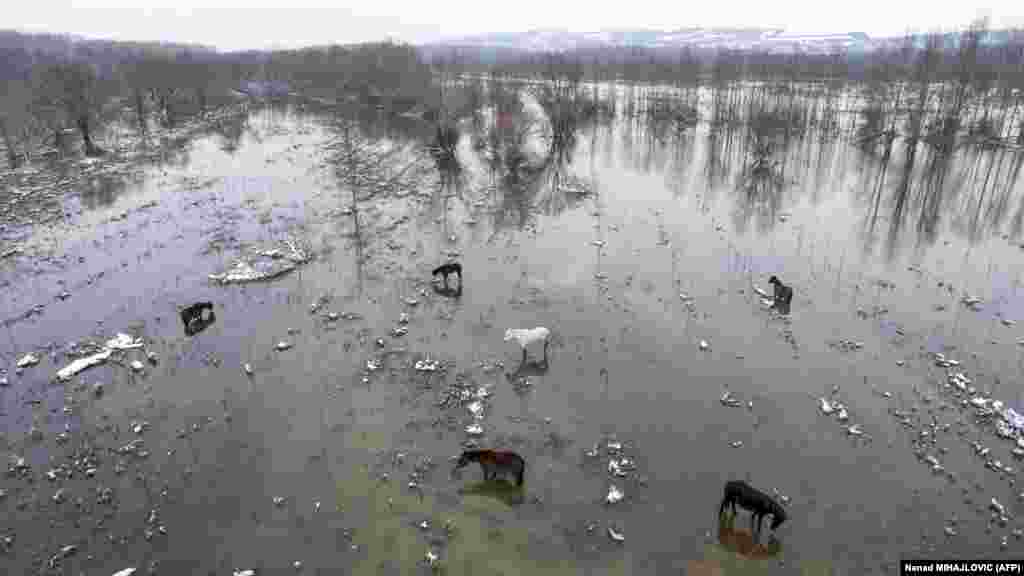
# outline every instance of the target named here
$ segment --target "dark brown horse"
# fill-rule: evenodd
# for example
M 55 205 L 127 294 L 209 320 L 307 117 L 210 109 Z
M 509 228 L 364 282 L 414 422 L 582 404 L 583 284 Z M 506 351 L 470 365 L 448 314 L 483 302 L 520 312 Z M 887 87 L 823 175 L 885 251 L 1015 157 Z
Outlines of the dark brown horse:
M 514 452 L 483 449 L 467 450 L 462 453 L 455 467 L 455 471 L 463 468 L 472 462 L 478 462 L 483 470 L 485 480 L 496 480 L 500 474 L 508 474 L 514 476 L 517 486 L 522 486 L 524 481 L 525 465 L 525 460 Z

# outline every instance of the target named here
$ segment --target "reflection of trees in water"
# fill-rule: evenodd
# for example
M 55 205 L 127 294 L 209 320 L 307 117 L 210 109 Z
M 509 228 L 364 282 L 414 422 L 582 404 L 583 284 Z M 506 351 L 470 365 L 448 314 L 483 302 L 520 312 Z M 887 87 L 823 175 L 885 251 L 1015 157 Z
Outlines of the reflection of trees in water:
M 973 245 L 1008 225 L 1006 232 L 1015 237 L 1020 234 L 1024 203 L 1013 195 L 1020 195 L 1017 185 L 1024 156 L 1005 150 L 973 150 L 965 154 L 950 153 L 932 148 L 908 139 L 901 148 L 902 160 L 894 166 L 892 150 L 886 150 L 872 170 L 873 176 L 861 178 L 861 198 L 866 201 L 865 250 L 871 251 L 879 219 L 889 219 L 884 252 L 887 261 L 894 259 L 905 242 L 912 241 L 917 249 L 934 244 L 943 232 L 942 222 L 946 219 L 950 231 L 964 237 Z M 1011 218 L 1008 212 L 1016 206 L 1017 211 Z
M 250 126 L 250 113 L 246 111 L 220 120 L 213 127 L 213 131 L 219 138 L 221 150 L 231 154 L 235 153 L 239 149 L 241 140 L 246 133 L 251 131 Z
M 88 209 L 110 206 L 127 187 L 129 182 L 123 176 L 107 175 L 98 175 L 91 178 L 83 179 L 80 184 L 79 190 L 83 206 Z
M 771 173 L 764 173 L 751 176 L 741 176 L 741 181 L 737 189 L 736 201 L 733 213 L 734 228 L 741 234 L 745 233 L 751 219 L 756 217 L 756 227 L 759 232 L 764 233 L 770 232 L 775 225 L 780 210 L 783 186 L 784 182 L 781 176 Z

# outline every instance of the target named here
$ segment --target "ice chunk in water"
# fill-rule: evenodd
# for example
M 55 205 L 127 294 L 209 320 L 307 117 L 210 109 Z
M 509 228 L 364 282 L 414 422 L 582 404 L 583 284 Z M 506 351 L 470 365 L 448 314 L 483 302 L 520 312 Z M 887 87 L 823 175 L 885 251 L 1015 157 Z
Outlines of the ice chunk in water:
M 740 401 L 731 395 L 730 391 L 725 391 L 721 397 L 720 401 L 723 405 L 733 407 L 738 407 L 742 405 Z
M 821 411 L 825 414 L 830 414 L 833 412 L 834 408 L 829 402 L 828 400 L 822 397 L 820 400 L 820 405 Z
M 130 365 L 131 369 L 136 372 L 141 372 L 144 368 L 144 366 L 141 361 L 135 360 L 130 363 Z
M 22 357 L 16 364 L 18 368 L 23 368 L 34 365 L 39 363 L 39 358 L 35 354 L 29 353 Z
M 624 542 L 625 538 L 621 532 L 616 531 L 613 527 L 609 526 L 608 531 L 609 536 L 613 541 L 618 542 Z
M 465 428 L 466 433 L 475 436 L 479 436 L 483 434 L 483 428 L 478 424 L 471 424 Z
M 437 370 L 439 366 L 439 362 L 431 360 L 424 359 L 416 362 L 414 368 L 418 371 L 428 372 L 432 372 Z
M 289 342 L 283 340 L 279 342 L 278 342 L 276 346 L 276 350 L 283 351 L 292 348 L 292 344 Z
M 141 338 L 133 338 L 132 336 L 122 333 L 118 333 L 114 338 L 107 341 L 106 343 L 106 347 L 114 350 L 122 350 L 135 349 L 143 347 L 143 343 Z
M 709 345 L 707 341 L 705 340 L 700 340 L 699 345 L 699 349 L 702 351 L 706 351 L 709 349 Z
M 613 504 L 617 503 L 623 499 L 624 493 L 620 489 L 613 485 L 611 485 L 605 500 L 608 504 Z
M 107 360 L 114 351 L 109 348 L 105 348 L 100 352 L 87 357 L 76 359 L 68 365 L 57 372 L 57 378 L 62 381 L 66 380 L 85 369 L 95 365 L 101 364 Z

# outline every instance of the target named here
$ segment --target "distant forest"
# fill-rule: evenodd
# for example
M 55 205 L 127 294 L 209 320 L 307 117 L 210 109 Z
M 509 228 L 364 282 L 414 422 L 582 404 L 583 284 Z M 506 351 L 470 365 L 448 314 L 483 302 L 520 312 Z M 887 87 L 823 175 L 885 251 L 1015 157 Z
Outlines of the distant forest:
M 985 21 L 978 21 L 962 33 L 909 36 L 885 49 L 866 53 L 774 54 L 726 50 L 611 48 L 555 54 L 528 53 L 516 50 L 445 47 L 415 47 L 391 42 L 317 47 L 296 50 L 221 52 L 199 45 L 127 42 L 87 39 L 63 35 L 0 31 L 0 76 L 6 88 L 0 95 L 0 145 L 12 167 L 42 145 L 58 145 L 69 131 L 81 136 L 87 154 L 103 153 L 92 141 L 91 133 L 128 109 L 143 130 L 150 120 L 171 128 L 183 117 L 204 112 L 250 82 L 263 82 L 331 101 L 360 101 L 399 113 L 414 109 L 426 113 L 447 108 L 447 93 L 437 85 L 465 75 L 563 80 L 576 87 L 582 82 L 654 83 L 681 87 L 722 86 L 747 79 L 784 83 L 826 83 L 832 91 L 847 86 L 866 86 L 876 99 L 886 99 L 890 86 L 902 84 L 947 84 L 958 87 L 954 93 L 958 111 L 969 99 L 995 97 L 1013 105 L 1015 120 L 1024 90 L 1024 30 L 989 31 Z

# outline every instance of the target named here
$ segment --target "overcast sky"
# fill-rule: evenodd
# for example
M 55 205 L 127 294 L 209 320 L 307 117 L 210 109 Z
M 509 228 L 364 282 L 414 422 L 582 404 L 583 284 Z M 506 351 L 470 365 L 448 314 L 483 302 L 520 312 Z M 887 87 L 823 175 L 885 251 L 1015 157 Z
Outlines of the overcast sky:
M 781 27 L 793 32 L 864 32 L 872 36 L 898 35 L 910 28 L 922 30 L 959 28 L 981 15 L 988 15 L 993 26 L 1024 26 L 1024 2 L 1017 0 L 988 0 L 978 4 L 966 1 L 879 0 L 833 1 L 804 0 L 689 2 L 681 0 L 578 1 L 554 0 L 516 0 L 504 3 L 472 0 L 333 0 L 7 0 L 2 12 L 0 27 L 77 34 L 82 36 L 133 40 L 158 40 L 202 43 L 224 50 L 299 46 L 368 41 L 387 38 L 415 42 L 476 33 L 521 31 L 539 28 L 562 28 L 578 31 L 631 27 L 669 29 L 693 26 L 744 26 Z

